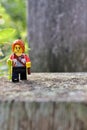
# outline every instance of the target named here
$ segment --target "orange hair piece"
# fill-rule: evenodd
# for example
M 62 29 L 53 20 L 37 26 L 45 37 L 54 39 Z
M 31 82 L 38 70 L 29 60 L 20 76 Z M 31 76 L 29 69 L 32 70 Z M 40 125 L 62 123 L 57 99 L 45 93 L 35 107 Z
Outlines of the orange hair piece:
M 21 39 L 18 39 L 14 41 L 12 45 L 12 51 L 14 52 L 15 45 L 20 45 L 23 50 L 23 54 L 25 52 L 25 48 L 24 43 Z

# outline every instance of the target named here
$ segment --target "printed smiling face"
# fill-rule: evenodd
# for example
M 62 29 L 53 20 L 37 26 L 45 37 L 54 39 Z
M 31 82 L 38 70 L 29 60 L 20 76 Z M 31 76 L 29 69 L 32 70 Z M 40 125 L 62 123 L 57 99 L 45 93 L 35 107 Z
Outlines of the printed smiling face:
M 23 52 L 23 50 L 21 46 L 19 45 L 15 45 L 14 48 L 14 52 L 17 56 L 21 56 Z
M 12 49 L 13 53 L 14 53 L 18 56 L 20 56 L 25 52 L 25 48 L 24 43 L 22 40 L 18 39 L 19 40 L 15 40 L 12 45 Z

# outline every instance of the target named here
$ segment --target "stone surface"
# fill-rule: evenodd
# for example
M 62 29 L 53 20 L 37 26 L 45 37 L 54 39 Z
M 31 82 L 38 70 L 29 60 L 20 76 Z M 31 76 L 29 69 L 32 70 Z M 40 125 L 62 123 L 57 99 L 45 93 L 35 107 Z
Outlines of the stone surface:
M 7 77 L 0 77 L 0 130 L 87 130 L 87 73 L 33 73 L 29 76 L 27 81 L 21 81 L 18 83 L 13 83 L 10 81 L 8 81 Z
M 73 102 L 71 101 L 78 102 L 87 102 L 87 73 L 33 73 L 29 76 L 27 81 L 21 81 L 18 83 L 13 83 L 6 78 L 0 78 L 0 99 L 2 100 L 9 99 L 7 100 L 12 100 L 14 99 L 20 101 L 18 100 L 25 101 L 25 100 L 32 101 L 55 101 L 55 102 L 59 101 L 63 101 L 68 102 L 68 101 Z

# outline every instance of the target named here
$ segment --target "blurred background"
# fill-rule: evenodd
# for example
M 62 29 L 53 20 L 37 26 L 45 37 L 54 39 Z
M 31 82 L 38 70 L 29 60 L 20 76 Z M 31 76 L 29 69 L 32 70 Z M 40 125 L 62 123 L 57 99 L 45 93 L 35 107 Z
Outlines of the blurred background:
M 26 54 L 27 52 L 30 56 L 32 64 L 32 72 L 86 72 L 87 70 L 87 0 L 35 0 L 0 0 L 0 75 L 2 75 L 7 72 L 6 60 L 9 56 L 11 53 L 11 45 L 13 40 L 20 38 L 24 40 L 26 48 Z M 30 52 L 29 50 L 30 47 Z
M 87 0 L 28 0 L 28 15 L 29 41 L 31 50 L 30 55 L 31 53 L 32 65 L 32 70 L 37 72 L 41 71 L 48 72 L 86 72 L 87 70 Z
M 7 73 L 7 68 L 6 61 L 11 53 L 12 53 L 11 46 L 12 42 L 16 39 L 20 38 L 21 40 L 22 38 L 25 43 L 27 53 L 28 53 L 28 49 L 27 34 L 27 29 L 26 18 L 27 18 L 26 16 L 27 12 L 26 14 L 27 7 L 26 0 L 0 0 L 0 76 L 2 76 L 2 75 Z

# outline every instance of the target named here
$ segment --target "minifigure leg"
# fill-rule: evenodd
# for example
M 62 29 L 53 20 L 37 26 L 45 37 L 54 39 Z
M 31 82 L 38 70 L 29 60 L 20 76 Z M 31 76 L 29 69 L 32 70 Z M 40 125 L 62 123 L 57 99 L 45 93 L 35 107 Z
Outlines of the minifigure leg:
M 12 77 L 12 82 L 19 82 L 19 73 L 15 70 L 17 69 L 13 68 Z
M 20 80 L 27 80 L 26 68 L 24 68 L 22 72 L 20 74 Z
M 14 74 L 13 72 L 12 77 L 12 82 L 19 82 L 19 75 L 18 74 Z

